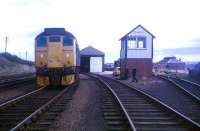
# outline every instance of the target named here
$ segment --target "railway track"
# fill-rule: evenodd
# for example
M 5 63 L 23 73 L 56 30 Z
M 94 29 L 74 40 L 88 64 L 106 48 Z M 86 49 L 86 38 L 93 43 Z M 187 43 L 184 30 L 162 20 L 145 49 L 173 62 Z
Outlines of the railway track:
M 73 92 L 75 88 L 75 85 L 69 87 L 62 90 L 60 89 L 51 89 L 41 88 L 37 90 L 9 101 L 0 105 L 0 130 L 3 131 L 12 130 L 10 131 L 19 130 L 48 130 L 48 128 L 52 123 L 58 114 L 63 111 L 65 104 L 72 98 L 69 96 L 73 94 L 71 93 L 66 93 L 69 92 Z
M 196 83 L 192 82 L 188 80 L 178 78 L 169 76 L 159 76 L 162 78 L 168 80 L 184 91 L 186 92 L 193 97 L 199 101 L 200 101 L 200 85 Z
M 2 79 L 0 81 L 0 89 L 4 88 L 3 89 L 6 87 L 7 89 L 9 87 L 10 88 L 14 86 L 19 84 L 23 84 L 28 82 L 33 81 L 35 80 L 35 76 L 33 75 L 29 75 L 31 76 L 23 76 L 16 78 Z
M 9 81 L 10 80 L 22 78 L 35 76 L 35 73 L 25 73 L 25 74 L 11 75 L 4 76 L 0 76 L 0 82 L 5 81 Z
M 37 89 L 35 85 L 35 78 L 32 74 L 32 76 L 25 76 L 15 79 L 17 78 L 9 79 L 9 80 L 7 79 L 3 81 L 0 82 L 0 104 L 4 102 L 15 98 L 19 96 L 27 93 Z
M 130 130 L 134 131 L 136 130 L 135 127 L 132 122 L 131 119 L 128 114 L 126 110 L 120 100 L 116 94 L 109 85 L 102 80 L 100 79 L 98 80 L 102 83 L 97 82 L 99 87 L 101 87 L 102 92 L 102 96 L 103 106 L 102 105 L 103 115 L 105 120 L 109 131 L 130 131 Z M 96 79 L 98 79 L 97 76 Z M 102 84 L 103 82 L 103 86 Z
M 28 84 L 20 85 L 22 84 L 15 86 L 17 87 L 8 88 L 10 87 L 6 88 L 2 88 L 0 91 L 0 104 L 4 103 L 5 102 L 16 98 L 20 96 L 30 92 L 39 89 L 37 88 L 36 88 L 34 83 L 26 83 Z
M 200 107 L 200 100 L 198 96 L 197 96 L 198 94 L 199 93 L 194 91 L 198 90 L 196 86 L 194 87 L 191 85 L 186 81 L 180 81 L 176 78 L 165 76 L 158 76 L 161 78 L 168 81 L 169 82 L 174 85 L 176 86 L 173 86 L 179 90 L 179 94 L 178 94 L 182 101 L 180 102 L 183 103 L 184 103 L 185 107 L 182 107 L 182 108 L 175 103 L 173 104 L 172 102 L 173 107 L 177 110 L 182 113 L 186 116 L 188 117 L 199 124 L 200 124 L 200 113 L 199 115 Z M 184 83 L 187 82 L 187 84 Z
M 187 117 L 169 107 L 156 99 L 144 93 L 133 88 L 113 80 L 108 78 L 102 77 L 98 79 L 100 79 L 101 83 L 103 83 L 105 87 L 110 88 L 115 92 L 118 99 L 122 104 L 135 128 L 131 130 L 139 130 L 143 131 L 146 130 L 150 131 L 150 130 L 154 131 L 171 130 L 181 130 L 179 131 L 186 130 L 190 130 L 194 131 L 196 130 L 200 130 L 200 125 Z M 115 126 L 120 126 L 121 122 L 115 120 L 114 118 L 109 121 L 115 122 Z M 115 111 L 113 108 L 113 112 Z

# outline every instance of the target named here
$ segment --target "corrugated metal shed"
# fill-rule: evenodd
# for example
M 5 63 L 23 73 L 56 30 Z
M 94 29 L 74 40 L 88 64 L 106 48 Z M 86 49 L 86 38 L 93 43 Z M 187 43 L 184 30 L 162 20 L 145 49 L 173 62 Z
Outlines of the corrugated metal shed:
M 81 63 L 80 68 L 81 66 L 81 72 L 100 72 L 104 71 L 104 58 L 105 54 L 97 49 L 93 48 L 95 47 L 89 46 L 85 48 L 80 51 Z
M 95 47 L 89 46 L 85 48 L 80 51 L 80 55 L 83 56 L 104 56 L 105 54 L 97 49 L 93 48 Z

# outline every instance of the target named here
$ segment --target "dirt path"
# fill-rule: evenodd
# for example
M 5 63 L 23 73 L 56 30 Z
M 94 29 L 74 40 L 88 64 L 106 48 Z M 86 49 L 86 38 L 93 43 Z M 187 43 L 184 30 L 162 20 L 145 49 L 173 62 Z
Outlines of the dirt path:
M 70 103 L 66 106 L 66 110 L 65 110 L 54 124 L 50 130 L 51 131 L 101 131 L 105 130 L 105 128 L 103 116 L 101 109 L 100 91 L 99 87 L 97 87 L 96 83 L 90 79 L 86 76 L 82 75 L 80 75 L 80 83 L 79 87 L 73 97 L 73 98 Z

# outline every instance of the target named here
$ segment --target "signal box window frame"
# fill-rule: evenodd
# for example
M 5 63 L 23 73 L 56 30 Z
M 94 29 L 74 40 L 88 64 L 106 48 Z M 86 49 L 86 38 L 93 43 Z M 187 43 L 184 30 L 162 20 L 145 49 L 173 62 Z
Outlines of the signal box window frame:
M 142 36 L 135 36 L 137 37 L 133 37 L 129 39 L 128 40 L 128 48 L 129 50 L 134 49 L 147 49 L 146 42 L 146 37 Z

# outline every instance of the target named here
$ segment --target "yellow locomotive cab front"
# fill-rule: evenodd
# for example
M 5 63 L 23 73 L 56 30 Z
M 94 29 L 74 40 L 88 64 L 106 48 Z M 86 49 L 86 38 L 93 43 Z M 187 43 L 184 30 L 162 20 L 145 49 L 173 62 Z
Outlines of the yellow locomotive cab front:
M 79 61 L 79 51 L 75 37 L 70 33 L 64 30 L 64 28 L 46 28 L 45 31 L 36 37 L 35 51 L 36 59 L 35 61 L 36 65 L 36 81 L 38 86 L 64 86 L 69 85 L 73 83 L 77 80 L 78 76 L 77 67 L 78 69 Z

